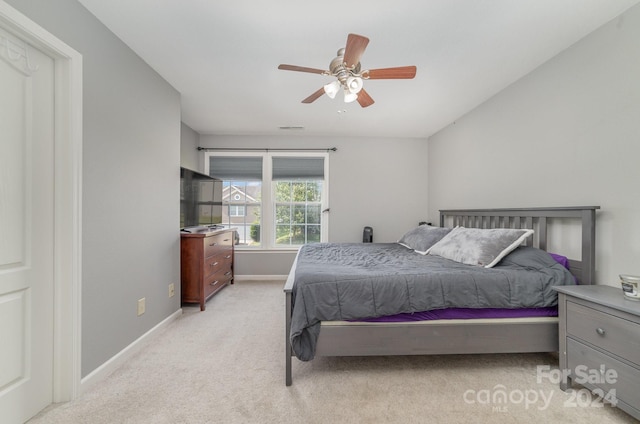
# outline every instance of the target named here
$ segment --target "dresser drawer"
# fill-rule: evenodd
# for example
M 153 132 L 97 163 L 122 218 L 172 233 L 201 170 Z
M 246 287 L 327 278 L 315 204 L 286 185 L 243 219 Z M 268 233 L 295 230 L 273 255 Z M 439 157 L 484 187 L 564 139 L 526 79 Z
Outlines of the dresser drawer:
M 204 244 L 204 256 L 208 257 L 221 252 L 221 250 L 228 251 L 232 251 L 233 241 L 233 232 L 227 232 L 225 233 L 211 236 L 204 238 L 203 242 Z
M 635 363 L 640 365 L 640 324 L 603 312 L 571 302 L 567 302 L 567 336 L 582 340 Z
M 205 298 L 220 289 L 228 283 L 232 277 L 232 273 L 230 269 L 228 270 L 222 270 L 204 280 L 204 294 Z
M 230 270 L 232 262 L 226 253 L 221 254 L 216 254 L 212 256 L 205 258 L 203 270 L 204 276 L 207 277 L 211 275 L 219 272 L 222 270 Z
M 568 368 L 571 372 L 572 381 L 591 389 L 598 388 L 603 390 L 605 395 L 614 394 L 618 401 L 625 403 L 633 409 L 637 408 L 640 404 L 640 370 L 630 366 L 610 357 L 605 354 L 572 339 L 567 339 Z M 611 374 L 613 369 L 615 372 L 615 376 Z M 604 375 L 600 372 L 604 369 Z

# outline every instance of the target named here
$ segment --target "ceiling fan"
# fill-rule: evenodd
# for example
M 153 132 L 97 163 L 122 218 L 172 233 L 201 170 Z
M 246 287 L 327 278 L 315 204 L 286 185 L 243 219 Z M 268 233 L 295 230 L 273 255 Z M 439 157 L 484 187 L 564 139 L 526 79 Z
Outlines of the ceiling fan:
M 279 65 L 277 69 L 312 73 L 336 77 L 336 80 L 324 86 L 303 100 L 302 103 L 311 103 L 326 93 L 332 100 L 342 88 L 345 102 L 357 101 L 363 108 L 371 105 L 375 102 L 363 87 L 363 80 L 376 79 L 411 79 L 415 77 L 417 66 L 408 66 L 365 70 L 361 70 L 360 59 L 369 42 L 369 38 L 356 34 L 348 34 L 346 47 L 339 49 L 335 58 L 331 61 L 328 71 L 319 69 L 283 64 Z

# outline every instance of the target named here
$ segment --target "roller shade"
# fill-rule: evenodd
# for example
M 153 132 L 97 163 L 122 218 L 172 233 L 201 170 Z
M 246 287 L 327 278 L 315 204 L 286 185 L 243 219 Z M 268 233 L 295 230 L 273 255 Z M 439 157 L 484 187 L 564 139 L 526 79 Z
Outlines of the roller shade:
M 274 157 L 272 164 L 272 180 L 324 180 L 324 158 L 320 157 Z
M 243 156 L 241 157 L 219 156 L 210 156 L 209 174 L 214 177 L 227 181 L 237 180 L 240 181 L 262 181 L 262 157 Z

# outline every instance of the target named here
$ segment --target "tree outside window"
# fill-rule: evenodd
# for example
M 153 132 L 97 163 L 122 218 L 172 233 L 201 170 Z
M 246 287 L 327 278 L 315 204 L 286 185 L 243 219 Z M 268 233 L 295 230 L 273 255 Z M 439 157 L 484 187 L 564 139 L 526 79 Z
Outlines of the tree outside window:
M 277 181 L 275 187 L 276 245 L 300 245 L 308 243 L 321 241 L 321 207 L 322 181 Z

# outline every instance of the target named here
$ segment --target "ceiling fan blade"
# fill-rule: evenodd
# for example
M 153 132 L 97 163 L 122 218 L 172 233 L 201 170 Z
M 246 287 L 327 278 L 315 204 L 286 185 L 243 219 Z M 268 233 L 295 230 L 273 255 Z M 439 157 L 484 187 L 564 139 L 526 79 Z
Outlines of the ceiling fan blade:
M 369 42 L 368 38 L 360 35 L 354 34 L 349 34 L 348 36 L 344 54 L 344 61 L 349 69 L 360 63 L 360 59 L 366 48 Z
M 302 99 L 302 103 L 311 103 L 318 99 L 320 97 L 325 93 L 324 88 L 325 87 L 323 87 L 318 90 L 303 100 Z
M 414 66 L 405 66 L 401 67 L 385 68 L 377 69 L 373 69 L 366 71 L 362 72 L 364 78 L 369 79 L 411 79 L 415 77 L 417 68 Z
M 314 68 L 303 67 L 299 66 L 283 64 L 282 64 L 278 66 L 278 69 L 285 70 L 293 71 L 304 72 L 319 74 L 328 74 L 328 71 L 323 70 Z
M 375 102 L 374 101 L 367 92 L 363 89 L 362 88 L 358 94 L 357 100 L 360 105 L 364 108 L 369 106 L 373 104 Z

